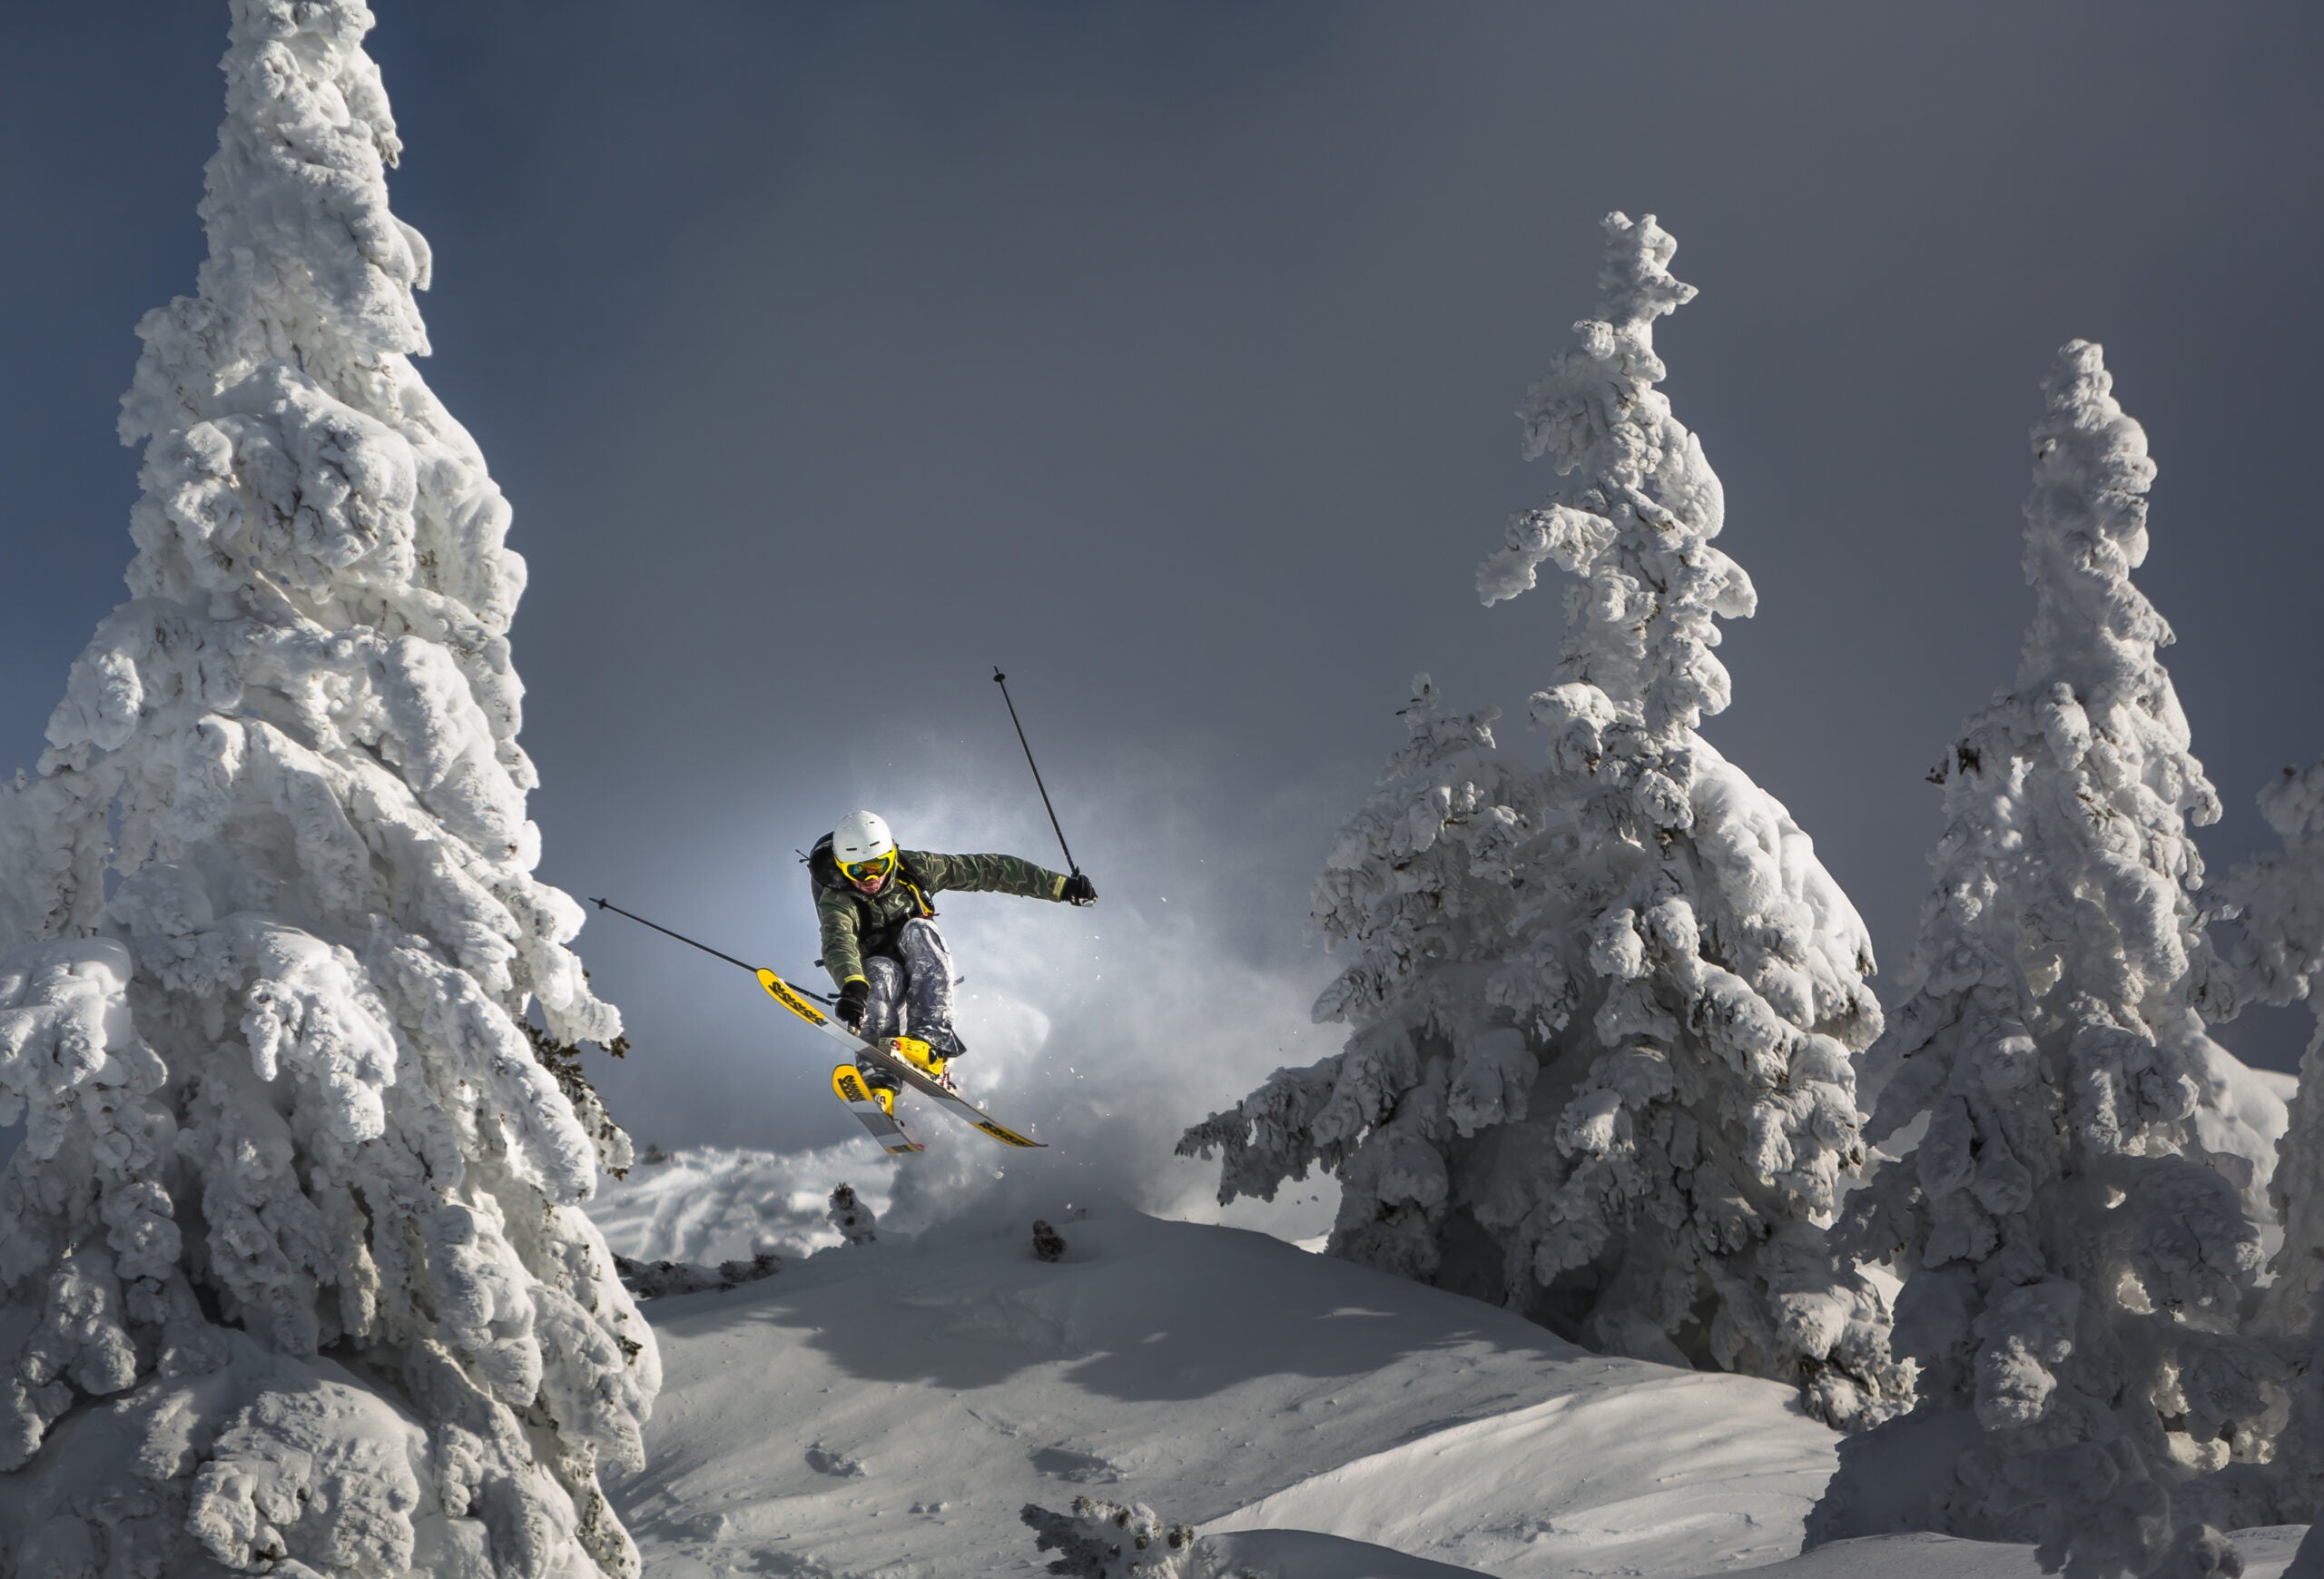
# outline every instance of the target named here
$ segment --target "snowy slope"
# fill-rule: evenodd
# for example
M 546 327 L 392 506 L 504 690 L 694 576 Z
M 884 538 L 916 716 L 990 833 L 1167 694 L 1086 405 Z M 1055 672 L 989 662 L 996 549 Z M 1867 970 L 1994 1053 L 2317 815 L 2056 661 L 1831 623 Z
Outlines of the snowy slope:
M 611 1490 L 655 1579 L 753 1574 L 929 1576 L 1039 1574 L 1022 1504 L 1064 1508 L 1078 1493 L 1141 1502 L 1202 1528 L 1215 1554 L 1278 1579 L 1433 1579 L 1473 1570 L 1520 1579 L 1624 1574 L 1678 1579 L 1767 1565 L 1768 1579 L 2034 1579 L 2030 1550 L 1911 1535 L 1854 1543 L 1797 1558 L 1804 1517 L 1832 1470 L 1834 1436 L 1797 1411 L 1780 1386 L 1590 1355 L 1498 1309 L 1229 1229 L 1166 1221 L 1122 1211 L 1060 1225 L 1070 1248 L 1059 1264 L 1036 1261 L 1022 1221 L 976 1214 L 939 1232 L 821 1251 L 743 1289 L 649 1302 L 667 1377 L 648 1433 L 649 1468 Z M 610 1241 L 627 1253 L 724 1255 L 812 1236 L 824 1158 L 776 1159 L 689 1154 L 604 1202 Z M 2298 1532 L 2273 1532 L 2246 1546 L 2253 1579 L 2279 1574 Z M 690 1190 L 702 1199 L 697 1218 L 675 1209 Z M 882 1175 L 856 1168 L 868 1198 Z
M 1708 1573 L 1787 1557 L 1834 1460 L 1831 1433 L 1795 1412 L 1784 1387 L 1590 1355 L 1495 1308 L 1306 1253 L 1258 1234 L 1118 1214 L 1062 1225 L 1071 1249 L 1059 1265 L 1034 1260 L 1020 1224 L 823 1252 L 760 1285 L 651 1304 L 667 1377 L 649 1434 L 650 1468 L 614 1494 L 658 1579 L 722 1573 L 950 1574 L 1039 1572 L 1017 1512 L 1029 1499 L 1060 1508 L 1084 1489 L 1138 1500 L 1211 1531 L 1282 1524 L 1386 1543 L 1433 1561 L 1515 1575 Z

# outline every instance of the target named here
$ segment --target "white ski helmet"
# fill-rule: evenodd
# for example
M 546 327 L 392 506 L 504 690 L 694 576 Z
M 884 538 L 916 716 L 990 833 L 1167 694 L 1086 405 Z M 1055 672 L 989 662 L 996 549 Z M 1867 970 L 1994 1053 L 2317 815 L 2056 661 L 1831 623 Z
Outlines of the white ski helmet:
M 897 846 L 887 824 L 879 815 L 867 810 L 858 810 L 846 814 L 836 824 L 832 834 L 832 851 L 834 859 L 844 866 L 876 860 L 893 852 Z

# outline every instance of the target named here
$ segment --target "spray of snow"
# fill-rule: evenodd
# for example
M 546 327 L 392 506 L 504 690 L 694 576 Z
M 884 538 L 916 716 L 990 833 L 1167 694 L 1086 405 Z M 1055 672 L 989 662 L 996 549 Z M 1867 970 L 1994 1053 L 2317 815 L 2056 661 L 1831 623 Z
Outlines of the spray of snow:
M 1319 1041 L 1305 1012 L 1316 967 L 1238 944 L 1225 921 L 1247 874 L 1237 850 L 1183 824 L 1167 769 L 1128 765 L 1075 811 L 1074 851 L 1095 877 L 1102 898 L 1088 910 L 983 894 L 938 895 L 940 918 L 962 975 L 955 1012 L 970 1053 L 953 1070 L 972 1100 L 1051 1144 L 1046 1151 L 1009 1151 L 931 1116 L 921 1126 L 931 1150 L 898 1163 L 881 1223 L 909 1233 L 960 1216 L 1017 1237 L 1034 1215 L 1059 1220 L 1098 1205 L 1122 1205 L 1167 1217 L 1219 1219 L 1202 1170 L 1170 1157 L 1171 1142 L 1220 1084 L 1253 1078 Z M 964 784 L 939 792 L 908 789 L 881 808 L 906 843 L 928 848 L 1000 849 L 1039 857 L 1055 841 L 1037 800 Z M 1318 1231 L 1328 1219 L 1332 1191 L 1321 1189 L 1230 1220 L 1296 1238 Z M 1216 857 L 1176 864 L 1161 853 L 1192 850 Z

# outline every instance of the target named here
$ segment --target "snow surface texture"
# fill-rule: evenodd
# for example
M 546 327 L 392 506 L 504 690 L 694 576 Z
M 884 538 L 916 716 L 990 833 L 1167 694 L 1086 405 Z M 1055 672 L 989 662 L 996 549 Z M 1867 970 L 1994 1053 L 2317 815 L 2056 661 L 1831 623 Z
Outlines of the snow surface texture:
M 2267 1458 L 2282 1408 L 2274 1358 L 2236 1325 L 2262 1259 L 2255 1142 L 2225 1149 L 2233 1061 L 2206 1036 L 2196 1001 L 2210 962 L 2192 896 L 2202 869 L 2188 828 L 2219 814 L 2158 651 L 2170 628 L 2129 577 L 2146 554 L 2146 492 L 2153 473 L 2142 432 L 2114 400 L 2098 346 L 2076 340 L 2061 350 L 2037 427 L 2024 561 L 2037 607 L 2014 686 L 1968 723 L 1944 767 L 1945 825 L 1903 1004 L 1869 1060 L 1881 1088 L 1871 1134 L 1878 1140 L 1925 1120 L 1926 1132 L 1908 1157 L 1886 1161 L 1849 1205 L 1865 1252 L 1899 1265 L 1896 1344 L 1921 1364 L 1919 1409 L 1888 1435 L 1952 1445 L 1917 1497 L 1894 1498 L 1888 1522 L 1984 1537 L 2037 1540 L 2074 1575 L 2208 1572 L 2202 1516 L 2221 1500 L 2188 1483 L 2234 1460 Z M 1873 1438 L 1855 1446 L 1825 1530 L 1852 1534 L 1873 1496 L 1892 1491 L 1896 1446 Z
M 1586 1353 L 1510 1313 L 1246 1232 L 1107 1211 L 1069 1225 L 1071 1251 L 1054 1265 L 1033 1258 L 1021 1216 L 994 1210 L 917 1239 L 884 1231 L 875 1245 L 832 1248 L 744 1288 L 652 1305 L 669 1377 L 648 1430 L 649 1468 L 611 1488 L 656 1579 L 704 1579 L 725 1571 L 907 1576 L 1039 1572 L 1022 1506 L 1064 1507 L 1078 1495 L 1145 1503 L 1216 1538 L 1287 1525 L 1505 1575 L 1691 1574 L 1790 1556 L 1833 1463 L 1833 1434 L 1797 1413 L 1788 1387 Z
M 1509 1312 L 1239 1230 L 1104 1211 L 1073 1225 L 1073 1253 L 1054 1266 L 1032 1258 L 1019 1216 L 983 1209 L 935 1233 L 824 1251 L 746 1288 L 652 1304 L 669 1377 L 648 1434 L 650 1468 L 612 1486 L 655 1579 L 879 1574 L 892 1579 L 1040 1574 L 1047 1560 L 1019 1520 L 1026 1504 L 1066 1511 L 1077 1495 L 1148 1507 L 1196 1528 L 1194 1574 L 1288 1579 L 1440 1579 L 1479 1571 L 1513 1579 L 1684 1578 L 1774 1565 L 1787 1579 L 2035 1579 L 2034 1549 L 1913 1535 L 1849 1542 L 1796 1558 L 1805 1515 L 1833 1469 L 1835 1434 L 1802 1416 L 1782 1386 L 1586 1353 Z M 2253 1579 L 2274 1579 L 2298 1531 L 2241 1539 Z
M 1285 1070 L 1232 1110 L 1187 1131 L 1181 1151 L 1224 1155 L 1220 1199 L 1272 1193 L 1315 1165 L 1337 1173 L 1344 1189 L 1333 1253 L 1512 1305 L 1604 1350 L 1776 1377 L 1798 1385 L 1816 1414 L 1850 1426 L 1886 1418 L 1909 1396 L 1910 1370 L 1888 1357 L 1879 1291 L 1823 1247 L 1844 1174 L 1862 1160 L 1851 1058 L 1879 1032 L 1869 937 L 1786 810 L 1696 733 L 1729 698 L 1715 620 L 1754 612 L 1749 577 L 1717 547 L 1724 497 L 1696 439 L 1673 417 L 1652 343 L 1653 322 L 1695 294 L 1667 269 L 1676 243 L 1652 220 L 1609 216 L 1602 306 L 1523 410 L 1530 454 L 1549 456 L 1565 481 L 1549 505 L 1520 516 L 1478 577 L 1487 604 L 1530 589 L 1544 560 L 1572 576 L 1557 684 L 1531 699 L 1549 760 L 1537 769 L 1500 753 L 1487 715 L 1449 715 L 1424 675 L 1404 715 L 1413 743 L 1388 764 L 1380 793 L 1348 823 L 1315 891 L 1314 930 L 1354 955 L 1315 1012 L 1354 1025 L 1344 1051 L 1306 1069 Z
M 145 445 L 130 592 L 74 666 L 38 770 L 0 794 L 0 1116 L 27 1128 L 0 1181 L 0 1571 L 66 1575 L 264 1570 L 284 1574 L 629 1575 L 636 1554 L 597 1486 L 600 1465 L 635 1468 L 659 1369 L 654 1344 L 581 1204 L 627 1142 L 574 1105 L 535 1056 L 521 1022 L 536 1005 L 557 1043 L 612 1039 L 620 1027 L 568 950 L 581 911 L 532 875 L 539 852 L 507 634 L 525 568 L 501 544 L 510 515 L 476 446 L 417 375 L 428 248 L 389 212 L 383 173 L 399 151 L 358 0 L 233 0 L 225 116 L 201 210 L 211 248 L 194 294 L 149 315 L 121 433 Z

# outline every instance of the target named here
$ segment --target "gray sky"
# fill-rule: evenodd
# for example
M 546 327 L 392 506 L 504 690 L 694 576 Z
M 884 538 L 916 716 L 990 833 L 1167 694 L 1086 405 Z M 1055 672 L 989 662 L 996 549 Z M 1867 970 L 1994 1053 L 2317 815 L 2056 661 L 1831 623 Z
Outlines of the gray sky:
M 1551 676 L 1557 597 L 1478 608 L 1473 567 L 1552 479 L 1521 461 L 1512 409 L 1590 309 L 1602 212 L 1658 213 L 1700 297 L 1659 331 L 1671 397 L 1727 485 L 1727 548 L 1758 583 L 1759 617 L 1727 627 L 1737 705 L 1706 732 L 1793 810 L 1867 918 L 1892 984 L 1908 955 L 1938 804 L 1923 776 L 1964 716 L 2011 676 L 2029 607 L 2017 557 L 2038 381 L 2063 340 L 2097 339 L 2160 463 L 2144 585 L 2181 635 L 2168 658 L 2229 816 L 2205 841 L 2215 865 L 2262 842 L 2250 798 L 2266 775 L 2324 750 L 2312 453 L 2324 250 L 2319 14 L 2305 6 L 1303 5 L 383 4 L 373 41 L 408 145 L 394 199 L 436 249 L 428 380 L 485 446 L 534 572 L 516 636 L 550 877 L 794 972 L 814 952 L 796 848 L 857 803 L 891 811 L 909 844 L 1056 854 L 989 671 L 1006 666 L 1069 837 L 1107 898 L 1088 918 L 974 896 L 947 907 L 972 986 L 1071 1003 L 1055 1030 L 1109 1086 L 1132 1061 L 1174 1118 L 1228 1102 L 1276 1059 L 1328 1051 L 1328 1034 L 1282 1027 L 1329 968 L 1301 942 L 1308 881 L 1401 730 L 1393 715 L 1422 667 L 1461 706 L 1502 705 L 1522 750 L 1521 698 Z M 0 78 L 0 202 L 13 218 L 0 338 L 0 465 L 8 478 L 0 743 L 28 762 L 71 658 L 120 595 L 136 460 L 110 437 L 142 311 L 191 288 L 201 246 L 193 209 L 219 114 L 224 5 L 93 3 L 15 10 Z M 641 1139 L 792 1143 L 847 1133 L 801 1066 L 823 1062 L 734 974 L 607 921 L 582 946 L 640 1048 L 605 1084 Z M 2227 1031 L 2254 1061 L 2290 1065 L 2304 1016 Z

